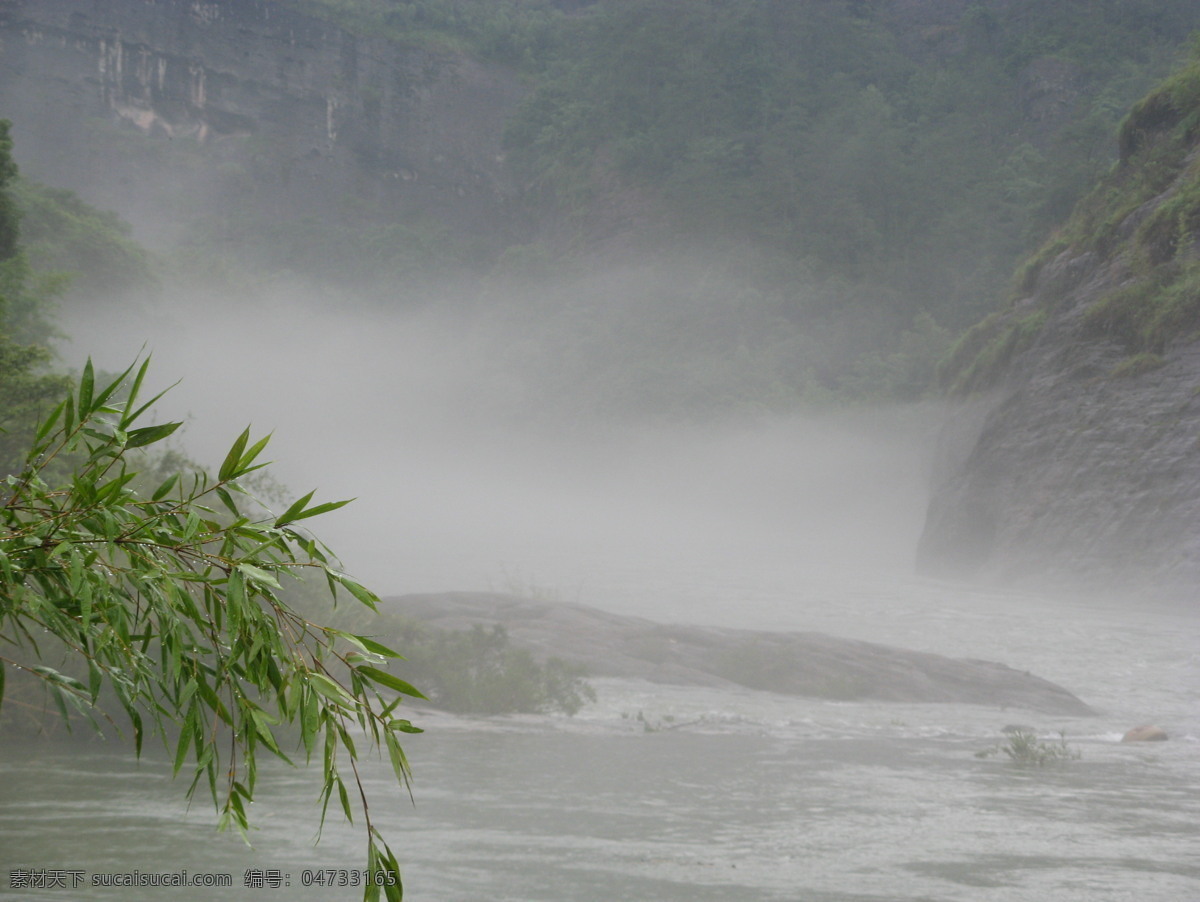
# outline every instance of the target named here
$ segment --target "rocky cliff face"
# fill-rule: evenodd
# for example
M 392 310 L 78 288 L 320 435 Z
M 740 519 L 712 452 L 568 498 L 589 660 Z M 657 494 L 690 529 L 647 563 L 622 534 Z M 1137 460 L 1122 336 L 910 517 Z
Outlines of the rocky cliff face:
M 351 207 L 356 214 L 391 218 L 425 214 L 467 233 L 489 234 L 505 227 L 511 187 L 505 177 L 500 142 L 503 120 L 523 91 L 511 73 L 447 51 L 406 47 L 355 34 L 266 0 L 8 0 L 0 5 L 0 112 L 14 121 L 18 159 L 25 173 L 53 184 L 75 188 L 98 205 L 123 211 L 152 238 L 156 220 L 238 208 L 250 199 L 260 211 L 290 216 L 322 216 Z
M 1112 173 L 1081 205 L 1056 237 L 1026 266 L 1011 304 L 966 334 L 943 373 L 960 397 L 971 396 L 953 415 L 946 434 L 952 445 L 931 503 L 918 561 L 925 571 L 1045 584 L 1065 579 L 1103 588 L 1136 586 L 1149 591 L 1192 597 L 1200 584 L 1200 94 L 1200 62 L 1194 63 L 1137 105 L 1120 131 L 1121 160 Z

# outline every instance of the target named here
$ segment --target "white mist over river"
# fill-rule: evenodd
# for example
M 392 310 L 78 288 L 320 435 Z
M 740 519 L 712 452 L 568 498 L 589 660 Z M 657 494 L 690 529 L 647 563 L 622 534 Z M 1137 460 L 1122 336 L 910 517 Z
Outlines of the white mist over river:
M 79 338 L 66 353 L 77 366 L 88 353 L 110 371 L 125 367 L 145 344 L 154 357 L 152 375 L 162 387 L 182 379 L 159 406 L 161 418 L 188 418 L 181 442 L 188 453 L 211 467 L 248 423 L 256 434 L 275 432 L 267 455 L 294 497 L 317 487 L 320 500 L 356 497 L 355 504 L 312 523 L 353 572 L 382 594 L 472 588 L 549 591 L 565 599 L 662 619 L 792 627 L 799 598 L 777 609 L 750 601 L 782 584 L 826 610 L 824 585 L 874 585 L 910 571 L 923 518 L 938 411 L 919 407 L 799 414 L 742 411 L 687 418 L 593 410 L 566 385 L 556 392 L 560 370 L 521 366 L 522 327 L 459 312 L 455 304 L 387 312 L 289 287 L 248 300 L 186 295 L 145 315 L 67 311 L 65 330 Z M 705 587 L 717 588 L 721 603 L 710 607 Z
M 671 427 L 647 419 L 549 421 L 519 416 L 522 384 L 471 355 L 480 347 L 435 317 L 361 319 L 281 302 L 252 313 L 210 304 L 188 329 L 147 321 L 160 382 L 186 376 L 163 415 L 193 414 L 185 445 L 202 460 L 215 460 L 246 423 L 277 432 L 272 446 L 282 477 L 297 494 L 319 485 L 321 498 L 360 497 L 318 529 L 354 571 L 383 593 L 488 587 L 536 592 L 654 619 L 773 629 L 812 629 L 954 656 L 996 660 L 1060 683 L 1102 712 L 1091 719 L 969 706 L 833 702 L 760 693 L 599 681 L 600 699 L 575 717 L 465 718 L 411 711 L 427 733 L 409 739 L 415 806 L 375 767 L 373 814 L 404 865 L 407 897 L 420 902 L 606 900 L 731 900 L 1069 902 L 1200 899 L 1200 631 L 1196 613 L 1145 599 L 1047 598 L 928 582 L 912 576 L 912 554 L 921 527 L 936 423 L 932 411 L 917 409 L 785 417 L 756 416 Z M 232 889 L 0 890 L 2 899 L 355 899 L 359 892 L 302 887 L 305 869 L 361 867 L 364 845 L 357 830 L 332 823 L 314 848 L 317 788 L 311 775 L 271 765 L 260 775 L 253 851 L 213 829 L 201 797 L 185 817 L 181 786 L 156 757 L 135 766 L 118 740 L 84 749 L 52 746 L 0 757 L 0 868 L 60 868 L 94 872 L 229 872 Z M 1010 723 L 1028 724 L 1050 741 L 1062 730 L 1081 759 L 1032 771 L 974 754 L 998 744 Z M 137 353 L 98 323 L 66 323 L 115 369 Z M 1143 721 L 1163 725 L 1172 741 L 1145 745 L 1119 744 L 1123 731 Z M 246 869 L 275 869 L 292 881 L 289 890 L 244 888 Z

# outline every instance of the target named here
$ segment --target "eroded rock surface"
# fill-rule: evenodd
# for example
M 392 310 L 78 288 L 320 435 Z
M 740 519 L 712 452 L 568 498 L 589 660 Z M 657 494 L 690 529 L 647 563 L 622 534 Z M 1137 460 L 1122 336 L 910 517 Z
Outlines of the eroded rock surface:
M 951 702 L 1025 708 L 1053 714 L 1090 715 L 1096 712 L 1062 687 L 999 663 L 952 658 L 810 632 L 780 633 L 658 623 L 646 619 L 613 614 L 580 605 L 534 600 L 494 593 L 459 592 L 408 595 L 385 600 L 386 610 L 413 617 L 438 629 L 461 630 L 476 625 L 503 624 L 512 642 L 542 658 L 555 656 L 583 664 L 593 676 L 614 676 L 685 685 L 742 686 L 790 694 L 846 700 L 873 699 L 902 702 Z

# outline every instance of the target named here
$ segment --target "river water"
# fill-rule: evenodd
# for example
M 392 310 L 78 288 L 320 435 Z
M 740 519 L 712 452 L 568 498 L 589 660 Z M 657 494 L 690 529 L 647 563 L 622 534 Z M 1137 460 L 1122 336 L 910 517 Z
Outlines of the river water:
M 912 582 L 824 596 L 829 619 L 845 624 L 852 608 L 859 637 L 1004 661 L 1062 683 L 1103 712 L 1096 718 L 1067 718 L 974 706 L 828 702 L 758 693 L 599 680 L 599 701 L 574 717 L 467 718 L 413 711 L 427 731 L 407 743 L 416 778 L 411 803 L 377 763 L 367 769 L 374 816 L 402 860 L 408 898 L 436 902 L 487 900 L 995 900 L 1200 900 L 1200 646 L 1195 615 L 1175 608 L 1092 599 L 1049 599 Z M 261 774 L 252 850 L 233 835 L 213 833 L 214 815 L 199 797 L 189 812 L 161 754 L 134 764 L 119 741 L 106 744 L 5 747 L 0 764 L 0 899 L 354 899 L 358 890 L 302 886 L 315 868 L 360 868 L 364 846 L 358 829 L 331 822 L 316 846 L 313 775 L 272 764 Z M 1040 769 L 1018 768 L 1002 755 L 979 759 L 975 753 L 998 745 L 1007 723 L 1027 724 L 1054 741 L 1061 729 L 1080 758 Z M 230 874 L 231 888 L 110 888 L 90 885 L 96 874 L 177 872 Z M 12 887 L 12 875 L 39 869 L 81 871 L 83 885 L 75 889 Z M 1172 734 L 1167 743 L 1121 744 L 1123 730 L 1149 720 Z M 247 869 L 290 883 L 290 887 L 246 887 Z M 758 596 L 758 619 L 770 621 L 771 598 Z M 819 629 L 821 608 L 812 603 L 803 618 Z

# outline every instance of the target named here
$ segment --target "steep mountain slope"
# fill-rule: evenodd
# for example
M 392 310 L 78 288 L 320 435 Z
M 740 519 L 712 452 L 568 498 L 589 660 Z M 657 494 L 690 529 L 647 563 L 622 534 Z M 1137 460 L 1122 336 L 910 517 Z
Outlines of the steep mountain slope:
M 975 393 L 974 405 L 959 411 L 949 433 L 959 452 L 948 463 L 931 504 L 919 556 L 926 571 L 1042 582 L 1069 575 L 1093 585 L 1131 584 L 1185 595 L 1200 583 L 1200 60 L 1195 60 L 1136 105 L 1119 131 L 1120 160 L 1111 173 L 1079 206 L 1061 231 L 1023 267 L 1012 302 L 966 334 L 942 373 L 958 394 Z

